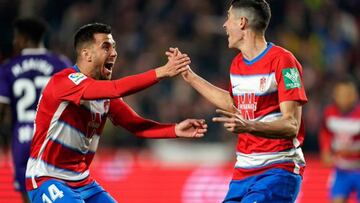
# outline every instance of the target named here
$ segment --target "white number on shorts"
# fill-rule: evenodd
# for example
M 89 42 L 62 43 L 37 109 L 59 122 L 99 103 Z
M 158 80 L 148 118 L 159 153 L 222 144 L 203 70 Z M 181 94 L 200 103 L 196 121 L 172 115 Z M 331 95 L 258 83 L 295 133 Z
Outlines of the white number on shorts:
M 63 191 L 59 190 L 56 186 L 57 185 L 52 184 L 48 187 L 48 191 L 50 195 L 50 199 L 44 192 L 42 195 L 42 199 L 43 203 L 53 203 L 56 199 L 60 198 L 59 199 L 63 197 L 64 196 Z

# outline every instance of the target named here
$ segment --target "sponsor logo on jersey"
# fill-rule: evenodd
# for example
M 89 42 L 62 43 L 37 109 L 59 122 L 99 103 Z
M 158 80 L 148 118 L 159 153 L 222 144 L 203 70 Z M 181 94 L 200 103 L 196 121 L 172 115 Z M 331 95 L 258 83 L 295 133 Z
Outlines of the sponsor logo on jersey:
M 255 119 L 255 112 L 257 108 L 257 103 L 255 97 L 255 93 L 244 93 L 243 95 L 239 95 L 238 98 L 238 109 L 240 110 L 243 117 L 248 120 L 252 120 Z
M 300 76 L 297 68 L 287 68 L 282 70 L 283 80 L 284 78 L 285 87 L 287 90 L 297 88 L 301 88 L 301 85 Z
M 82 73 L 76 72 L 78 73 L 71 73 L 68 77 L 69 79 L 77 85 L 81 83 L 81 82 L 87 78 L 83 73 Z

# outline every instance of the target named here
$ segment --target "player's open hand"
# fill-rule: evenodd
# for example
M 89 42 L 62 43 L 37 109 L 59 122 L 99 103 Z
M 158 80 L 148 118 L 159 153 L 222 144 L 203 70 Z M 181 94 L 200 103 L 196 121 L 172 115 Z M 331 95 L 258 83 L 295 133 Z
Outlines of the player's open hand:
M 207 125 L 203 119 L 187 119 L 175 125 L 175 132 L 178 137 L 190 138 L 194 138 L 203 137 L 204 135 L 207 131 Z
M 182 54 L 180 50 L 177 48 L 170 47 L 168 51 L 167 50 L 165 54 L 168 56 L 168 59 L 175 57 L 179 54 Z M 190 78 L 194 73 L 191 69 L 189 65 L 188 64 L 188 68 L 187 70 L 182 72 L 181 74 L 184 80 L 188 82 L 189 82 Z
M 220 117 L 215 117 L 211 120 L 214 122 L 216 122 L 223 123 L 223 124 L 227 131 L 238 134 L 239 133 L 250 132 L 252 124 L 252 122 L 243 118 L 240 112 L 236 108 L 236 112 L 234 113 L 233 113 L 219 109 L 216 110 L 217 113 L 223 115 Z
M 159 79 L 169 77 L 173 77 L 187 70 L 188 70 L 191 61 L 187 54 L 185 54 L 179 53 L 175 51 L 174 55 L 172 57 L 168 57 L 168 62 L 163 66 L 156 69 L 156 72 L 157 76 Z

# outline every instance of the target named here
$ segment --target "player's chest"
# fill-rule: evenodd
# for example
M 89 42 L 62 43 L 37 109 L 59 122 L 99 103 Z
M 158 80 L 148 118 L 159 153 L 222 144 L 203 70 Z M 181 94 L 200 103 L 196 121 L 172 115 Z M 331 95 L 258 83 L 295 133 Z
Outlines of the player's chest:
M 269 72 L 271 73 L 259 74 L 230 74 L 231 87 L 232 89 L 233 95 L 253 94 L 257 96 L 265 95 L 268 94 L 276 92 L 278 87 L 275 75 L 275 72 Z
M 257 96 L 260 96 L 275 92 L 277 91 L 278 86 L 277 84 L 275 71 L 271 65 L 271 62 L 263 65 L 258 65 L 248 66 L 241 63 L 238 64 L 232 64 L 230 71 L 230 79 L 232 87 L 232 91 L 234 95 L 253 94 Z
M 82 100 L 80 103 L 81 108 L 85 109 L 90 113 L 97 113 L 103 115 L 108 113 L 110 104 L 110 100 L 109 99 L 106 99 L 102 100 Z
M 77 112 L 80 113 L 79 117 L 84 121 L 81 122 L 85 122 L 87 126 L 88 127 L 96 129 L 101 127 L 105 122 L 109 111 L 110 102 L 109 98 L 104 100 L 103 100 L 81 101 L 80 106 L 82 110 L 82 111 Z

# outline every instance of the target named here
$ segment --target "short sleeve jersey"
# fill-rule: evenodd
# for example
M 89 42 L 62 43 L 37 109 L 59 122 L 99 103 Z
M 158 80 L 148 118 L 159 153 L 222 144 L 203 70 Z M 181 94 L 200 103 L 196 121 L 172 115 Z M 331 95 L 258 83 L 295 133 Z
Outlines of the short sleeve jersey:
M 233 60 L 230 69 L 230 86 L 229 91 L 233 98 L 234 104 L 240 111 L 245 119 L 257 121 L 267 122 L 279 119 L 282 115 L 280 109 L 280 103 L 286 101 L 296 101 L 304 105 L 307 101 L 302 78 L 302 68 L 300 64 L 290 52 L 269 42 L 266 49 L 257 57 L 251 61 L 246 60 L 240 52 Z M 257 156 L 259 153 L 264 154 L 275 154 L 282 151 L 294 150 L 302 145 L 304 138 L 304 127 L 302 121 L 298 136 L 292 140 L 284 139 L 270 139 L 257 136 L 247 133 L 239 134 L 237 146 L 238 160 L 237 165 L 239 169 L 264 168 L 275 166 L 281 162 L 286 162 L 292 166 L 287 167 L 283 166 L 282 167 L 294 172 L 294 163 L 293 159 L 301 159 L 302 153 L 297 156 L 289 156 L 288 160 L 278 160 L 278 158 L 270 156 Z M 239 157 L 246 157 L 255 155 L 258 161 L 250 161 L 248 164 L 240 163 Z M 301 167 L 296 166 L 295 171 L 299 171 Z M 305 161 L 299 161 L 299 165 L 303 165 Z M 266 161 L 267 165 L 262 164 Z

